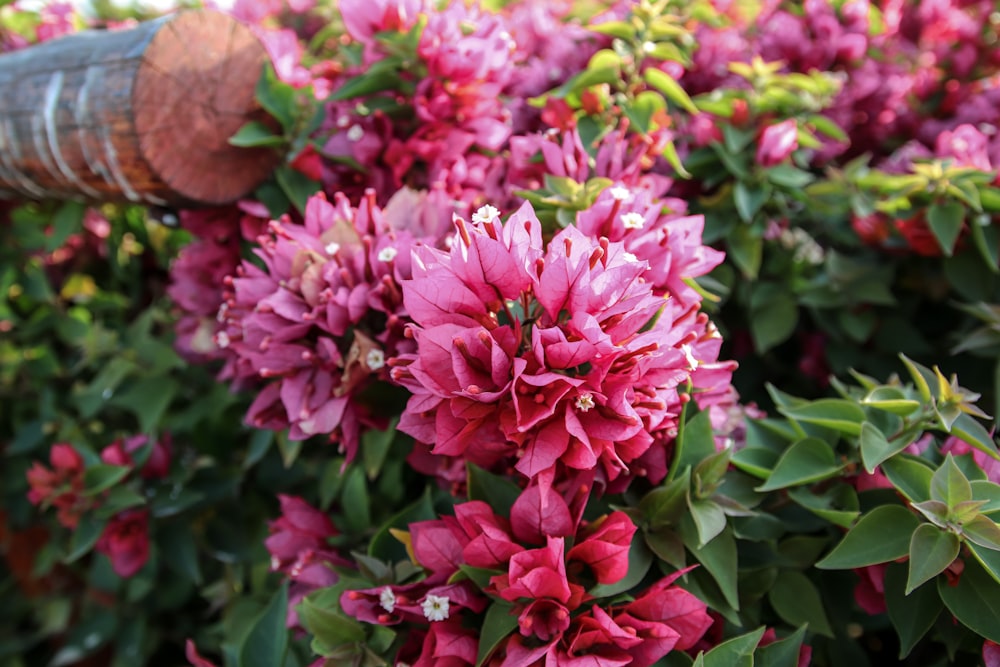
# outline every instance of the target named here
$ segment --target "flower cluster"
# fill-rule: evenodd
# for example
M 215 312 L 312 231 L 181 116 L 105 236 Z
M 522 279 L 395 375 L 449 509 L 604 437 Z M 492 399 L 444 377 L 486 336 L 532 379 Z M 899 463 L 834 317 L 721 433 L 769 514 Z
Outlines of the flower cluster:
M 81 515 L 90 508 L 90 503 L 83 495 L 83 486 L 84 462 L 82 456 L 68 443 L 59 443 L 52 446 L 49 452 L 49 460 L 51 469 L 36 461 L 26 475 L 30 487 L 28 498 L 31 504 L 56 507 L 58 522 L 67 528 L 73 529 L 78 525 Z
M 458 236 L 449 252 L 423 247 L 415 248 L 412 280 L 402 281 L 404 304 L 414 324 L 408 329 L 417 350 L 394 358 L 392 378 L 413 393 L 398 427 L 436 455 L 461 458 L 487 468 L 510 465 L 528 478 L 563 470 L 596 470 L 601 483 L 646 474 L 655 482 L 666 472 L 662 448 L 672 436 L 681 405 L 679 390 L 700 364 L 697 354 L 705 323 L 679 301 L 658 296 L 645 277 L 651 265 L 626 249 L 625 243 L 593 238 L 570 226 L 543 244 L 540 224 L 527 203 L 503 224 L 495 207 L 483 206 L 470 222 L 457 218 Z
M 683 571 L 658 580 L 631 600 L 608 606 L 597 605 L 594 593 L 623 579 L 628 572 L 629 549 L 636 527 L 623 512 L 614 512 L 589 522 L 580 520 L 581 503 L 569 503 L 549 487 L 534 485 L 525 490 L 511 508 L 509 520 L 495 514 L 486 502 L 472 501 L 454 506 L 454 516 L 410 524 L 408 533 L 413 559 L 424 570 L 425 578 L 415 583 L 345 591 L 340 601 L 345 612 L 359 620 L 380 625 L 417 624 L 427 628 L 419 647 L 404 647 L 397 658 L 412 664 L 429 665 L 448 658 L 456 665 L 476 665 L 478 638 L 460 620 L 483 612 L 491 604 L 517 620 L 510 633 L 488 649 L 491 664 L 511 667 L 550 664 L 572 664 L 576 660 L 597 660 L 595 664 L 649 666 L 673 650 L 691 648 L 712 622 L 702 602 L 673 584 Z M 475 581 L 457 575 L 472 571 L 490 575 Z
M 370 191 L 355 210 L 341 194 L 331 203 L 321 196 L 311 198 L 302 225 L 286 220 L 271 222 L 257 252 L 264 268 L 244 260 L 234 278 L 226 278 L 227 292 L 217 317 L 224 325 L 215 336 L 215 343 L 233 357 L 232 373 L 237 380 L 256 380 L 266 382 L 247 413 L 247 422 L 259 428 L 290 429 L 290 438 L 301 440 L 320 433 L 339 440 L 351 460 L 356 452 L 362 426 L 384 426 L 388 416 L 358 397 L 373 383 L 388 379 L 387 359 L 405 349 L 403 300 L 399 282 L 410 275 L 410 248 L 415 242 L 409 231 L 394 229 L 374 202 L 374 193 Z

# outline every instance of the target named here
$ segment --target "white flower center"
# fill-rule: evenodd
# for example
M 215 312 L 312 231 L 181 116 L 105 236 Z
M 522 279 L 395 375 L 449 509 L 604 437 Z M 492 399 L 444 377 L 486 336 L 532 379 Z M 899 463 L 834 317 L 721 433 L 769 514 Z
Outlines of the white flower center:
M 340 247 L 339 243 L 332 242 L 327 244 L 324 249 L 326 253 L 330 256 L 334 255 L 339 251 Z
M 656 44 L 650 41 L 646 41 L 642 44 L 642 48 L 645 53 L 652 53 L 656 48 Z
M 366 364 L 371 371 L 377 371 L 385 366 L 385 359 L 384 352 L 379 349 L 372 349 L 367 353 L 366 360 Z
M 621 215 L 620 219 L 623 225 L 627 229 L 643 229 L 645 222 L 644 216 L 636 212 L 630 212 Z
M 360 140 L 365 134 L 364 129 L 359 125 L 354 125 L 347 131 L 346 135 L 348 139 L 353 142 Z
M 622 256 L 628 262 L 633 263 L 637 263 L 640 261 L 637 256 L 632 253 L 628 252 L 624 252 Z
M 691 370 L 697 369 L 699 364 L 698 360 L 693 356 L 693 351 L 691 346 L 687 344 L 681 345 L 681 350 L 684 355 L 689 366 Z
M 390 587 L 386 586 L 380 591 L 379 600 L 381 607 L 387 612 L 392 613 L 394 610 L 396 602 L 396 597 Z
M 396 249 L 390 246 L 382 249 L 378 254 L 378 260 L 385 262 L 389 262 L 393 260 L 397 256 L 398 252 Z
M 477 210 L 472 216 L 472 221 L 475 223 L 485 224 L 493 221 L 494 218 L 498 217 L 500 213 L 498 209 L 491 205 L 484 205 Z
M 622 186 L 616 186 L 610 189 L 610 194 L 613 199 L 617 201 L 623 201 L 630 196 L 630 191 L 626 188 Z
M 216 341 L 216 345 L 221 349 L 225 349 L 230 345 L 231 341 L 229 336 L 226 331 L 219 331 L 216 335 L 215 339 Z
M 576 398 L 575 405 L 578 410 L 582 412 L 587 412 L 595 407 L 595 402 L 591 393 L 583 393 Z
M 426 618 L 431 621 L 442 621 L 449 618 L 449 598 L 445 596 L 439 596 L 428 594 L 422 604 L 423 611 Z

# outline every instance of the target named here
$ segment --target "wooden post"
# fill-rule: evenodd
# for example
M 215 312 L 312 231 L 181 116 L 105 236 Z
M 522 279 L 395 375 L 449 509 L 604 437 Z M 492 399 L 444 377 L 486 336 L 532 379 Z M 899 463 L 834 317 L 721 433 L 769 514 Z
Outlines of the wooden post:
M 248 120 L 261 120 L 266 116 L 254 99 L 254 89 L 268 55 L 249 29 L 231 17 L 214 11 L 196 10 L 169 15 L 123 31 L 87 31 L 0 56 L 0 195 L 45 199 L 140 202 L 164 206 L 229 203 L 245 195 L 266 178 L 281 158 L 273 149 L 236 148 L 227 141 Z

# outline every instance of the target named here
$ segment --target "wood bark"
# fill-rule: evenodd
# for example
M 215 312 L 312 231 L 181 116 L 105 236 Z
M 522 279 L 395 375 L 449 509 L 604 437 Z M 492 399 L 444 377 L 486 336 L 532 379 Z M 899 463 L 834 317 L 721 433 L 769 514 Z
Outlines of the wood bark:
M 0 195 L 41 199 L 72 199 L 95 201 L 127 201 L 169 206 L 228 203 L 244 196 L 266 178 L 281 157 L 274 150 L 231 147 L 227 140 L 246 122 L 266 117 L 255 100 L 254 90 L 268 55 L 248 27 L 222 13 L 197 9 L 170 15 L 121 31 L 87 31 L 0 56 Z

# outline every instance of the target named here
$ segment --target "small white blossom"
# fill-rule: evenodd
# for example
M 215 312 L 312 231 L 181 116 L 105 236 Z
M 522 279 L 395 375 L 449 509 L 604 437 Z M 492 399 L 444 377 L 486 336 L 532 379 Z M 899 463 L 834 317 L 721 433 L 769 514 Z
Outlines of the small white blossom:
M 640 261 L 637 256 L 630 252 L 624 252 L 622 255 L 625 260 L 630 263 L 637 263 Z
M 445 596 L 439 596 L 428 594 L 422 604 L 422 608 L 425 616 L 429 621 L 442 621 L 449 618 L 449 598 Z
M 339 251 L 340 247 L 339 243 L 332 242 L 327 244 L 324 249 L 326 253 L 330 256 L 334 255 Z
M 347 139 L 353 142 L 360 140 L 365 134 L 364 129 L 359 125 L 354 125 L 346 132 Z
M 218 322 L 225 322 L 227 318 L 227 314 L 229 307 L 228 303 L 224 302 L 220 305 L 216 318 Z
M 623 201 L 630 196 L 630 191 L 623 186 L 615 186 L 610 189 L 610 194 L 613 199 L 617 201 Z
M 396 597 L 390 587 L 386 586 L 380 591 L 379 600 L 381 607 L 387 612 L 392 613 L 394 610 L 396 602 Z
M 472 216 L 472 222 L 485 224 L 490 222 L 500 214 L 499 210 L 491 205 L 484 205 L 477 210 Z
M 371 371 L 377 371 L 385 366 L 385 359 L 384 352 L 379 349 L 371 349 L 366 356 L 366 364 Z
M 395 259 L 398 253 L 396 249 L 390 246 L 389 246 L 382 249 L 378 254 L 378 260 L 384 262 L 389 262 Z
M 644 216 L 636 212 L 630 212 L 621 215 L 620 219 L 623 225 L 627 229 L 643 229 L 645 222 Z
M 650 41 L 646 41 L 642 44 L 642 48 L 645 53 L 651 53 L 656 50 L 656 44 Z
M 582 412 L 587 412 L 595 407 L 595 402 L 591 393 L 583 393 L 576 398 L 575 405 L 578 410 Z
M 342 115 L 337 118 L 336 124 L 340 129 L 346 128 L 350 125 L 351 121 L 350 117 L 346 115 Z
M 229 336 L 226 331 L 219 331 L 216 335 L 216 342 L 217 346 L 221 349 L 225 349 L 230 345 L 231 341 Z

